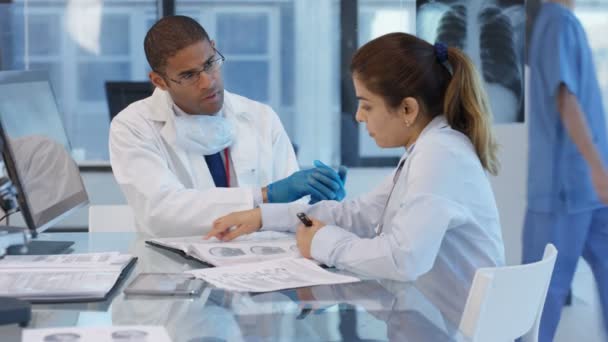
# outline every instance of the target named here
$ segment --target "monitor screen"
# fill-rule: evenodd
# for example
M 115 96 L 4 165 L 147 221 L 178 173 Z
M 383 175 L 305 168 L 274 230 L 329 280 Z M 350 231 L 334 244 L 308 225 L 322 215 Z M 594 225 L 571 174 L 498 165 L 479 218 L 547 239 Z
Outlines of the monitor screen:
M 81 178 L 78 167 L 71 155 L 71 149 L 49 81 L 48 73 L 44 71 L 1 71 L 0 76 L 0 134 L 3 156 L 7 173 L 17 189 L 17 199 L 25 222 L 34 235 L 43 231 L 54 224 L 75 209 L 88 203 L 88 197 Z

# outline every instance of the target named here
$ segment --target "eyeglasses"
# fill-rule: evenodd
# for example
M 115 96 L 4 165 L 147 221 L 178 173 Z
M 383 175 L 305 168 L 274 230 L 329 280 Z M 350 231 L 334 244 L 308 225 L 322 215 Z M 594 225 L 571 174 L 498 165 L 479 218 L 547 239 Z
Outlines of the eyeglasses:
M 216 71 L 220 69 L 224 62 L 225 58 L 219 51 L 214 48 L 216 55 L 205 62 L 202 68 L 182 74 L 177 80 L 167 77 L 170 80 L 178 84 L 186 86 L 191 86 L 197 83 L 200 79 L 202 71 L 208 75 L 212 75 Z

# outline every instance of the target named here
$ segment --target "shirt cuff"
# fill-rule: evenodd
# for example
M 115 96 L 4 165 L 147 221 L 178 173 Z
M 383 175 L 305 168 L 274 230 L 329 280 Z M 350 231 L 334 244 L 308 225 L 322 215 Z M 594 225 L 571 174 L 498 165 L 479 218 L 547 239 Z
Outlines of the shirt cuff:
M 263 198 L 262 189 L 260 188 L 252 187 L 253 203 L 254 208 L 259 207 L 262 203 L 263 205 Z
M 339 242 L 350 238 L 353 234 L 337 226 L 328 225 L 318 230 L 314 236 L 311 245 L 311 256 L 316 260 L 326 265 L 331 267 L 335 266 L 335 260 L 331 260 L 335 248 Z
M 296 227 L 294 224 L 294 220 L 290 217 L 289 212 L 289 204 L 277 203 L 271 204 L 261 204 L 260 206 L 262 217 L 262 231 L 269 230 L 273 231 L 294 232 Z

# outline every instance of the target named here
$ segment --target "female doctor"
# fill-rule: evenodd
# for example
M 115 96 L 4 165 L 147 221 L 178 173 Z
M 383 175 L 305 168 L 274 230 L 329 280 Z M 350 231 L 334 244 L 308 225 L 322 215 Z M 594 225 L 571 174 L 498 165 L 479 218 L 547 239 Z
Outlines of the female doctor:
M 477 73 L 470 59 L 459 50 L 439 43 L 434 46 L 416 37 L 402 33 L 391 33 L 371 41 L 358 50 L 352 60 L 351 71 L 359 104 L 355 119 L 366 124 L 369 133 L 381 148 L 404 147 L 405 151 L 396 170 L 371 192 L 351 201 L 323 201 L 311 206 L 304 204 L 265 204 L 256 209 L 234 213 L 217 219 L 207 237 L 215 236 L 222 240 L 230 240 L 240 235 L 260 230 L 295 231 L 300 254 L 326 264 L 367 276 L 419 282 L 426 295 L 442 297 L 455 309 L 463 307 L 475 272 L 479 267 L 495 266 L 504 264 L 504 251 L 497 208 L 486 173 L 497 174 L 496 146 L 491 130 L 491 113 Z M 297 212 L 304 212 L 312 218 L 313 227 L 298 226 Z

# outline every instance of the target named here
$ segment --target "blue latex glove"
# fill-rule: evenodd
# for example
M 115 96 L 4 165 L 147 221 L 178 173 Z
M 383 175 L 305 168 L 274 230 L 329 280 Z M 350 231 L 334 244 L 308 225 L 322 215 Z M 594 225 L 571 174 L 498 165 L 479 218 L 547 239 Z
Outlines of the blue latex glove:
M 315 167 L 310 169 L 298 171 L 288 177 L 268 185 L 268 192 L 267 194 L 269 203 L 283 203 L 295 201 L 305 196 L 309 195 L 317 201 L 324 200 L 333 200 L 340 196 L 344 197 L 344 186 L 341 176 L 332 169 L 318 161 L 315 161 Z M 343 174 L 345 178 L 346 173 L 344 168 Z
M 344 166 L 340 166 L 338 170 L 338 176 L 340 180 L 339 188 L 335 193 L 335 198 L 332 199 L 338 201 L 343 201 L 346 194 L 345 188 L 344 188 L 346 180 L 347 172 L 347 168 Z M 336 172 L 330 167 L 318 160 L 315 160 L 313 164 L 318 168 L 323 168 L 331 170 L 332 172 Z M 311 195 L 311 199 L 308 204 L 314 204 L 322 200 L 332 200 L 328 198 L 320 198 L 314 195 Z

